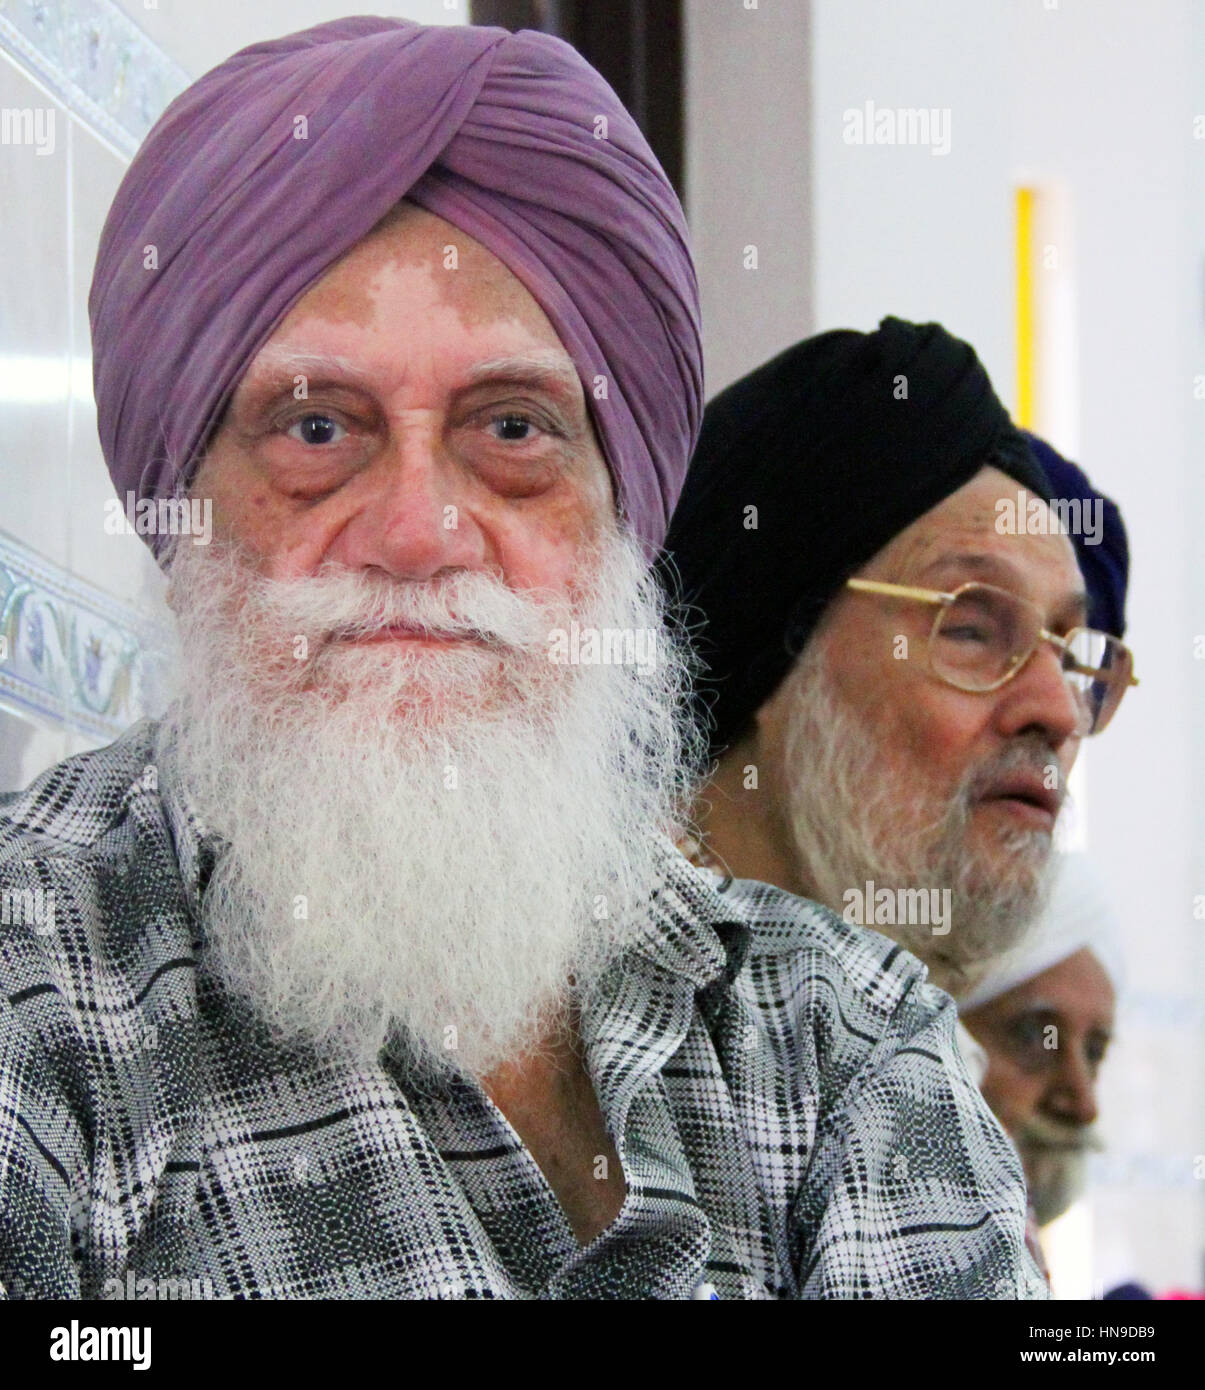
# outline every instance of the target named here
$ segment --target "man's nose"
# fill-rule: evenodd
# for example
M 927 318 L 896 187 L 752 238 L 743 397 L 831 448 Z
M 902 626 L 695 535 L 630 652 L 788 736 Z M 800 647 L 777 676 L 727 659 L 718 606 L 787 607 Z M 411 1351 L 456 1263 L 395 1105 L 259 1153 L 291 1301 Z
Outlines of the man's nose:
M 1019 673 L 998 690 L 997 721 L 1000 732 L 1008 737 L 1031 730 L 1041 731 L 1052 747 L 1057 749 L 1070 738 L 1085 735 L 1083 706 L 1063 672 L 1060 652 L 1048 641 L 1042 640 Z
M 1069 1048 L 1060 1054 L 1060 1064 L 1047 1095 L 1047 1107 L 1052 1114 L 1063 1121 L 1085 1126 L 1093 1124 L 1097 1117 L 1096 1079 L 1091 1068 L 1076 1048 Z
M 375 460 L 366 478 L 362 506 L 341 534 L 333 558 L 354 568 L 376 567 L 399 579 L 427 581 L 444 569 L 480 569 L 490 560 L 488 539 L 466 504 L 466 481 L 427 430 L 411 430 L 396 436 L 388 450 Z

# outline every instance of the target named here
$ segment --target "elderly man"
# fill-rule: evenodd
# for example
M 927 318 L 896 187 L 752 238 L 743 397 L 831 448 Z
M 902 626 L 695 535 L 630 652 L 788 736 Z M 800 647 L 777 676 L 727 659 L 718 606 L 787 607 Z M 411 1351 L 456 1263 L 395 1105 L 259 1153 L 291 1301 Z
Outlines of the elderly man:
M 953 1056 L 951 1012 L 909 959 L 777 889 L 713 880 L 672 848 L 694 759 L 683 715 L 686 660 L 662 621 L 646 555 L 661 542 L 699 421 L 701 390 L 696 288 L 680 208 L 645 143 L 609 88 L 567 46 L 541 35 L 347 19 L 236 54 L 173 104 L 129 169 L 103 234 L 91 299 L 100 433 L 117 489 L 156 503 L 184 493 L 213 505 L 214 546 L 150 533 L 168 571 L 181 637 L 181 693 L 165 719 L 54 770 L 2 804 L 0 882 L 52 892 L 55 919 L 5 931 L 0 962 L 0 1279 L 12 1296 L 104 1296 L 162 1278 L 193 1279 L 217 1297 L 1019 1297 L 1041 1288 L 1023 1245 L 1024 1198 L 1015 1156 Z
M 1033 1212 L 1039 1227 L 1057 1218 L 1080 1196 L 1086 1183 L 1088 1156 L 1100 1145 L 1093 1128 L 1097 1116 L 1096 1079 L 1113 1034 L 1116 1001 L 1122 975 L 1116 914 L 1090 861 L 1081 853 L 1062 855 L 1049 907 L 1021 947 L 993 964 L 990 974 L 959 1006 L 965 1025 L 985 1050 L 989 1064 L 982 1085 L 984 1095 L 1018 1148 L 1025 1170 Z
M 887 318 L 872 334 L 840 330 L 800 343 L 725 391 L 708 406 L 699 445 L 667 539 L 666 576 L 687 604 L 703 661 L 715 770 L 696 810 L 703 852 L 736 875 L 777 884 L 891 936 L 926 963 L 935 982 L 957 996 L 973 987 L 993 958 L 1022 937 L 1043 903 L 1054 828 L 1080 740 L 1104 728 L 1131 679 L 1130 653 L 1114 636 L 1087 629 L 1085 587 L 1041 468 L 1007 416 L 973 350 L 940 327 Z

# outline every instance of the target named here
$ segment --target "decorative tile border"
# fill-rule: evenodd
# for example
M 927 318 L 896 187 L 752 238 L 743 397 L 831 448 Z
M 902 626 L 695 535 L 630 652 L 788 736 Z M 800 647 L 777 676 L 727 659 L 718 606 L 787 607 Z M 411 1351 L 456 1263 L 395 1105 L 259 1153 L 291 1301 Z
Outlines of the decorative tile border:
M 31 72 L 60 100 L 128 158 L 133 156 L 151 126 L 172 99 L 188 85 L 188 75 L 111 0 L 0 0 L 0 46 Z
M 161 713 L 165 701 L 162 659 L 169 642 L 168 632 L 101 590 L 82 581 L 0 531 L 0 701 L 17 712 L 100 737 L 115 737 L 143 715 Z

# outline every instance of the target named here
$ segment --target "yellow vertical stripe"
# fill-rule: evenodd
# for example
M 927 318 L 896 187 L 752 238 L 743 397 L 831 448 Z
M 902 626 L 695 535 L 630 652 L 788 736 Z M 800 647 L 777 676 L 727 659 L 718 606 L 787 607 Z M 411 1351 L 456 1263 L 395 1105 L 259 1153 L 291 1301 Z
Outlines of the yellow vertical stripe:
M 1015 421 L 1020 427 L 1032 429 L 1035 423 L 1036 403 L 1036 316 L 1034 270 L 1033 226 L 1036 195 L 1034 188 L 1017 188 L 1015 197 L 1016 351 L 1017 372 Z

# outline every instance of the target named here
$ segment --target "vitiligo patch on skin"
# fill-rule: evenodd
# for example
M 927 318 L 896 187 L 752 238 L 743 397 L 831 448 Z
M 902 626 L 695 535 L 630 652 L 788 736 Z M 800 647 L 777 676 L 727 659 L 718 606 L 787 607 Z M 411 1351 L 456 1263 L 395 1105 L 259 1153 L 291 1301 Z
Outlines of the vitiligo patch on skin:
M 383 278 L 393 275 L 418 274 L 429 283 L 437 302 L 453 310 L 468 331 L 504 319 L 526 326 L 534 335 L 559 348 L 559 338 L 543 311 L 508 268 L 488 250 L 449 222 L 404 200 L 375 226 L 372 232 L 329 270 L 325 276 L 283 320 L 282 329 L 296 327 L 312 317 L 335 323 L 353 323 L 364 328 L 371 326 L 377 314 L 375 297 Z M 455 268 L 449 267 L 448 247 L 455 248 Z

